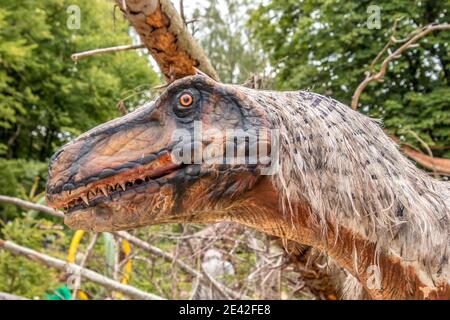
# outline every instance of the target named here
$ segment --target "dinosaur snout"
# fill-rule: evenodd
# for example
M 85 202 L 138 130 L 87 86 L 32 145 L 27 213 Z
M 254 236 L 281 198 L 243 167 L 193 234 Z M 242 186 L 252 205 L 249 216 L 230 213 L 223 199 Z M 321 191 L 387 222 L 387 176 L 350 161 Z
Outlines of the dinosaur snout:
M 74 175 L 79 169 L 80 154 L 84 151 L 81 150 L 83 146 L 84 142 L 80 140 L 77 140 L 62 147 L 51 157 L 48 170 L 48 176 L 46 190 L 47 198 L 47 202 L 51 205 L 54 199 L 54 195 L 61 193 L 61 192 L 69 190 L 73 183 L 72 179 Z

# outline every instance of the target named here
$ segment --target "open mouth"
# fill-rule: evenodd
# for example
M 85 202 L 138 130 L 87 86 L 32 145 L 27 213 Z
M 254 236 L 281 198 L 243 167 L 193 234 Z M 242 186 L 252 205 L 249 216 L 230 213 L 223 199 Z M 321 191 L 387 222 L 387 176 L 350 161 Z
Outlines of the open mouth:
M 168 178 L 175 175 L 178 170 L 182 169 L 186 165 L 178 165 L 173 163 L 169 152 L 163 152 L 154 160 L 149 163 L 131 168 L 123 167 L 115 169 L 107 169 L 110 175 L 103 174 L 91 177 L 87 180 L 94 181 L 83 185 L 76 186 L 72 184 L 65 184 L 61 192 L 51 195 L 47 200 L 50 205 L 55 208 L 62 209 L 65 213 L 69 213 L 80 210 L 96 206 L 101 203 L 120 197 L 125 197 L 132 194 L 146 192 L 151 193 L 159 190 L 159 186 L 167 181 Z M 103 177 L 97 179 L 100 175 Z

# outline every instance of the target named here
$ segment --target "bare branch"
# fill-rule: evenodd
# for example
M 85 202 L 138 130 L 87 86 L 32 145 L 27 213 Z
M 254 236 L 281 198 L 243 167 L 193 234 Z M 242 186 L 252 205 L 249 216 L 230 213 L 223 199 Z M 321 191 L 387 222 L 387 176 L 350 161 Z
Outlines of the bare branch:
M 143 291 L 131 286 L 125 285 L 106 277 L 91 270 L 79 266 L 75 264 L 71 264 L 59 259 L 47 255 L 25 247 L 16 244 L 10 241 L 5 241 L 0 239 L 0 248 L 8 251 L 14 254 L 23 256 L 31 260 L 39 262 L 49 267 L 55 268 L 59 270 L 62 270 L 70 274 L 78 275 L 81 277 L 98 284 L 108 289 L 120 292 L 126 296 L 134 299 L 143 300 L 159 300 L 164 299 L 159 296 L 149 293 Z
M 71 55 L 71 59 L 76 62 L 77 61 L 91 56 L 110 53 L 118 52 L 123 51 L 140 49 L 145 48 L 145 44 L 140 44 L 136 45 L 126 45 L 113 47 L 96 49 L 73 54 Z
M 114 233 L 122 238 L 127 240 L 134 245 L 139 248 L 151 254 L 162 258 L 167 261 L 175 264 L 181 269 L 185 272 L 197 278 L 202 282 L 207 284 L 211 284 L 218 290 L 222 292 L 226 292 L 225 296 L 229 295 L 235 299 L 240 299 L 247 298 L 242 296 L 218 282 L 214 279 L 210 277 L 206 277 L 205 273 L 201 273 L 197 271 L 179 259 L 174 259 L 173 256 L 150 244 L 132 235 L 127 232 L 119 231 Z
M 98 233 L 94 233 L 92 238 L 87 248 L 84 256 L 81 262 L 80 263 L 80 267 L 83 268 L 86 264 L 90 256 L 91 255 L 98 238 Z M 75 300 L 77 295 L 77 292 L 81 283 L 82 282 L 76 282 L 75 286 L 73 289 L 72 295 L 72 299 Z
M 405 51 L 418 46 L 417 42 L 430 33 L 434 31 L 450 29 L 450 23 L 436 24 L 431 24 L 413 31 L 411 32 L 407 38 L 399 40 L 395 38 L 396 26 L 399 20 L 395 20 L 393 28 L 393 33 L 388 42 L 378 54 L 371 64 L 364 80 L 359 84 L 352 97 L 351 106 L 353 110 L 357 109 L 360 96 L 370 82 L 376 81 L 381 82 L 387 71 L 390 63 L 395 59 L 398 59 Z M 424 154 L 406 146 L 402 146 L 401 149 L 406 155 L 424 167 L 433 171 L 436 172 L 438 171 L 447 175 L 450 175 L 450 160 L 442 158 L 435 158 Z M 390 46 L 394 43 L 405 43 L 387 56 L 383 61 L 378 72 L 374 72 L 374 67 L 384 53 L 389 50 Z M 399 140 L 393 136 L 393 140 L 397 141 Z
M 450 24 L 446 23 L 442 24 L 431 24 L 424 27 L 411 33 L 407 41 L 396 50 L 392 53 L 385 59 L 383 61 L 381 65 L 380 69 L 376 74 L 369 70 L 366 74 L 366 77 L 359 85 L 355 91 L 352 98 L 351 105 L 352 109 L 356 110 L 357 109 L 360 96 L 369 83 L 375 81 L 381 81 L 385 75 L 391 61 L 398 58 L 406 51 L 411 48 L 415 47 L 416 43 L 421 39 L 430 33 L 434 31 L 443 30 L 450 30 Z M 384 53 L 387 49 L 388 45 L 392 44 L 396 38 L 391 38 L 387 45 L 382 49 L 381 53 Z M 371 67 L 380 59 L 381 55 L 379 53 L 373 62 L 372 61 Z
M 200 19 L 196 18 L 186 21 L 186 25 L 187 25 L 200 21 Z
M 381 51 L 380 51 L 372 62 L 369 68 L 370 72 L 373 72 L 375 66 L 384 54 L 390 47 L 393 43 L 397 43 L 401 41 L 399 40 L 397 40 L 396 37 L 396 31 L 398 22 L 403 18 L 398 18 L 400 19 L 395 19 L 392 29 L 392 34 L 388 41 Z M 403 42 L 406 41 L 405 39 Z
M 27 201 L 12 197 L 3 195 L 0 195 L 0 202 L 2 202 L 18 206 L 25 209 L 30 210 L 34 210 L 49 214 L 56 217 L 60 218 L 64 218 L 64 216 L 63 212 L 56 210 L 44 205 L 37 204 Z
M 420 138 L 418 134 L 411 130 L 407 130 L 407 132 L 413 136 L 414 138 L 420 142 L 427 152 L 429 157 L 432 158 L 434 158 L 432 151 L 428 144 L 422 139 Z M 434 163 L 432 161 L 432 169 L 434 173 L 435 178 L 439 179 L 439 175 L 437 173 Z
M 124 231 L 119 231 L 112 233 L 123 239 L 125 239 L 137 247 L 153 255 L 160 257 L 169 262 L 175 262 L 176 265 L 185 272 L 195 277 L 198 277 L 200 281 L 209 284 L 211 284 L 220 291 L 223 291 L 235 299 L 244 299 L 248 297 L 242 296 L 218 282 L 214 278 L 206 277 L 201 273 L 197 271 L 179 259 L 174 260 L 173 256 L 154 246 Z M 16 205 L 23 208 L 36 210 L 59 217 L 63 219 L 64 215 L 61 211 L 54 210 L 46 206 L 36 204 L 23 200 L 12 197 L 0 195 L 0 202 L 2 202 Z
M 400 150 L 404 153 L 410 158 L 425 168 L 426 168 L 441 175 L 450 175 L 450 159 L 440 158 L 428 156 L 419 151 L 415 150 L 411 147 L 405 144 L 402 144 L 396 136 L 390 136 L 391 139 L 400 144 Z
M 183 0 L 180 0 L 179 5 L 180 10 L 180 14 L 181 18 L 185 25 L 187 25 L 187 24 L 184 11 L 184 5 Z
M 450 159 L 431 157 L 426 155 L 421 152 L 419 152 L 410 147 L 403 145 L 405 146 L 401 146 L 401 150 L 409 157 L 414 160 L 422 166 L 428 169 L 432 170 L 438 174 L 445 175 L 450 175 Z
M 3 292 L 0 292 L 0 300 L 30 300 L 27 298 L 23 297 L 7 293 Z

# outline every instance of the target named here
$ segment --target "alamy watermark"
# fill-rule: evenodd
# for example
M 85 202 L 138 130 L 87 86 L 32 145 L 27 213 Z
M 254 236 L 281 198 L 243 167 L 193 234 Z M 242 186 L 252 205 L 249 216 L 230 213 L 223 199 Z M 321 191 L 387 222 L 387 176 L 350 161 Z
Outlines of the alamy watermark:
M 375 5 L 369 5 L 367 8 L 367 14 L 368 12 L 369 16 L 367 19 L 367 27 L 369 30 L 376 29 L 381 29 L 381 9 L 379 6 Z
M 71 5 L 67 7 L 66 12 L 68 15 L 66 22 L 66 25 L 69 30 L 77 30 L 81 28 L 81 11 L 79 6 L 77 5 Z
M 202 121 L 194 121 L 193 130 L 183 129 L 179 129 L 175 130 L 172 136 L 172 140 L 175 144 L 172 150 L 172 160 L 178 164 L 204 164 L 253 165 L 259 165 L 261 175 L 273 175 L 279 170 L 279 129 L 264 130 L 248 129 L 249 130 L 237 129 L 225 129 L 209 128 L 204 131 Z
M 81 269 L 79 268 L 73 267 L 72 265 L 68 264 L 66 266 L 66 273 L 68 276 L 66 280 L 66 284 L 68 288 L 72 290 L 75 289 L 79 288 L 81 283 Z

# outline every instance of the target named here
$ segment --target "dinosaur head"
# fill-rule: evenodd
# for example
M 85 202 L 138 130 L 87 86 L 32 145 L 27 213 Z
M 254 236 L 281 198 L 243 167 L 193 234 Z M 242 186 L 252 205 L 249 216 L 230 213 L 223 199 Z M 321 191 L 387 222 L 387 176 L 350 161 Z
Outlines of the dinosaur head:
M 170 85 L 158 99 L 122 117 L 94 128 L 63 147 L 51 158 L 47 186 L 47 201 L 50 206 L 65 210 L 65 224 L 73 228 L 100 231 L 109 231 L 134 228 L 146 225 L 173 222 L 202 222 L 215 221 L 227 213 L 227 209 L 257 182 L 263 169 L 271 162 L 270 151 L 271 142 L 267 117 L 256 101 L 249 100 L 237 86 L 224 85 L 202 76 L 194 76 L 179 80 Z

